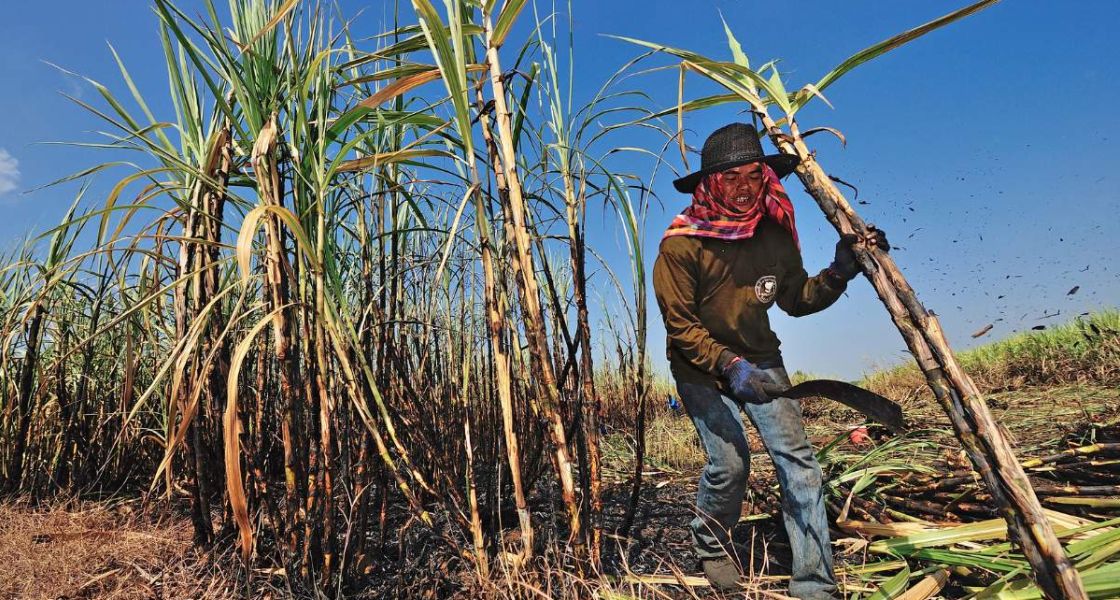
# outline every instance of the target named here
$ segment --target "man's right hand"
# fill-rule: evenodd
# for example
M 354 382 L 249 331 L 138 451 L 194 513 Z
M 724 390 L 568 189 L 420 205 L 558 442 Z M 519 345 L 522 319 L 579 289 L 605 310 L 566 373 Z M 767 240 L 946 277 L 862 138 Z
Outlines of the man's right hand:
M 776 385 L 776 383 L 767 373 L 741 357 L 735 357 L 724 369 L 724 375 L 728 382 L 730 392 L 733 397 L 741 402 L 749 402 L 755 404 L 764 404 L 770 402 L 772 399 L 763 388 L 764 384 Z

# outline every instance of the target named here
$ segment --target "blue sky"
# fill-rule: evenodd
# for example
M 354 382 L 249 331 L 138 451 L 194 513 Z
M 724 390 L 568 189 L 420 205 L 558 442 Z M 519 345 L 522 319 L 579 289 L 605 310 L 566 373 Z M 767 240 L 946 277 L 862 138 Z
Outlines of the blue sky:
M 1109 29 L 1120 20 L 1120 3 L 1104 0 L 1071 3 L 1009 0 L 863 66 L 826 91 L 835 109 L 819 104 L 800 113 L 801 127 L 830 126 L 845 132 L 847 147 L 821 135 L 811 139 L 826 170 L 860 188 L 858 212 L 890 234 L 897 261 L 925 304 L 939 314 L 951 340 L 958 349 L 1117 304 L 1120 297 L 1118 190 L 1120 119 L 1113 105 L 1120 94 L 1120 54 Z M 0 210 L 0 249 L 56 223 L 72 200 L 74 185 L 24 193 L 61 176 L 107 159 L 91 151 L 39 142 L 92 139 L 100 124 L 61 94 L 95 101 L 96 93 L 84 83 L 45 64 L 51 62 L 124 90 L 106 43 L 111 41 L 146 94 L 158 96 L 167 88 L 153 14 L 143 0 L 94 3 L 71 1 L 7 3 L 0 21 L 0 81 Z M 728 57 L 720 19 L 721 11 L 755 64 L 778 57 L 788 82 L 811 82 L 854 51 L 965 4 L 961 2 L 699 1 L 685 3 L 662 0 L 598 2 L 573 1 L 577 106 L 638 49 L 600 34 L 615 33 L 687 48 L 711 56 Z M 771 315 L 790 368 L 846 377 L 905 359 L 904 345 L 866 281 L 858 280 L 836 306 L 818 315 L 789 320 L 776 309 Z M 786 181 L 796 207 L 806 266 L 813 273 L 829 263 L 836 236 L 795 178 Z M 671 189 L 672 174 L 664 170 L 652 185 L 659 198 L 647 220 L 647 269 L 651 268 L 661 230 L 688 200 Z M 634 77 L 625 85 L 646 91 L 658 108 L 675 102 L 675 72 Z M 725 122 L 743 119 L 731 108 L 687 116 L 688 142 L 699 147 L 707 133 Z M 592 240 L 622 270 L 623 241 L 611 218 L 598 219 Z M 342 11 L 350 15 L 364 8 L 370 32 L 375 30 L 391 5 L 343 0 Z M 661 365 L 664 333 L 652 308 L 650 351 Z M 650 143 L 649 137 L 612 137 L 618 146 Z M 989 323 L 996 326 L 978 342 L 968 335 Z M 692 78 L 685 93 L 694 97 L 707 88 Z M 679 156 L 670 154 L 669 163 L 681 169 Z

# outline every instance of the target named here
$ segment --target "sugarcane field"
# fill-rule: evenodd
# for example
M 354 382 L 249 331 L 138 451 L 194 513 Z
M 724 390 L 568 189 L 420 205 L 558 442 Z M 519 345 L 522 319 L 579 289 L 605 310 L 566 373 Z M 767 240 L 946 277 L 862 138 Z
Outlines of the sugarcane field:
M 1120 598 L 1120 182 L 1117 49 L 1120 3 L 995 0 L 934 2 L 527 2 L 523 0 L 145 0 L 99 3 L 61 1 L 9 5 L 0 24 L 0 209 L 0 543 L 0 599 L 528 599 L 1075 600 Z

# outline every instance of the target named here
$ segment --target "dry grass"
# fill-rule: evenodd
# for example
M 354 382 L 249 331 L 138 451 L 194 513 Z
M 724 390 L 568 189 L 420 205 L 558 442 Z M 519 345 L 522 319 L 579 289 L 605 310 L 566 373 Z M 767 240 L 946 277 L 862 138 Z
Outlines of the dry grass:
M 84 503 L 72 508 L 59 504 L 47 507 L 34 507 L 23 504 L 0 504 L 0 560 L 4 574 L 0 579 L 0 598 L 24 599 L 91 598 L 107 599 L 200 598 L 211 600 L 234 597 L 235 584 L 229 575 L 211 568 L 205 558 L 192 548 L 190 522 L 184 518 L 156 518 L 135 508 L 136 503 Z
M 1055 433 L 1066 424 L 1084 423 L 1088 414 L 1097 414 L 1116 399 L 1113 390 L 1120 382 L 1120 311 L 1105 311 L 1044 331 L 1026 333 L 960 353 L 961 362 L 986 396 L 990 407 L 1001 422 L 1013 424 L 1015 444 L 1028 444 L 1019 450 L 1032 449 L 1061 437 Z M 684 413 L 675 415 L 660 402 L 647 431 L 647 462 L 651 467 L 681 471 L 699 468 L 707 461 L 692 424 Z M 926 386 L 925 379 L 912 363 L 867 375 L 859 384 L 901 403 L 911 419 L 930 427 L 949 428 L 949 423 Z M 802 402 L 809 435 L 819 445 L 841 432 L 845 427 L 863 422 L 866 417 L 851 409 L 826 399 L 810 398 Z M 813 375 L 797 372 L 791 377 L 796 383 L 817 377 Z M 751 426 L 752 451 L 764 453 Z M 955 444 L 951 435 L 942 442 Z
M 1108 310 L 1077 319 L 1043 331 L 1021 333 L 1006 339 L 981 346 L 958 354 L 961 363 L 983 393 L 994 393 L 1019 390 L 1030 387 L 1067 384 L 1115 386 L 1120 383 L 1120 311 Z M 912 363 L 864 376 L 862 386 L 901 401 L 913 399 L 921 395 L 932 397 L 926 390 L 924 377 Z

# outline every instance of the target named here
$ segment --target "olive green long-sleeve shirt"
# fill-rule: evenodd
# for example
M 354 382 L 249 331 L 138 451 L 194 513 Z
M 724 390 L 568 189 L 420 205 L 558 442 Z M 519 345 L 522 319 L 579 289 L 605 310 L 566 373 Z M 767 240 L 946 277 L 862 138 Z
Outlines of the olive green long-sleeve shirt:
M 801 255 L 790 233 L 780 225 L 764 218 L 752 238 L 732 241 L 676 235 L 662 240 L 653 275 L 655 292 L 667 332 L 670 367 L 677 381 L 717 385 L 723 368 L 737 355 L 757 364 L 780 360 L 780 341 L 771 329 L 766 311 L 776 302 L 790 316 L 802 316 L 820 311 L 834 303 L 844 291 L 846 285 L 823 272 L 810 278 L 803 267 Z

